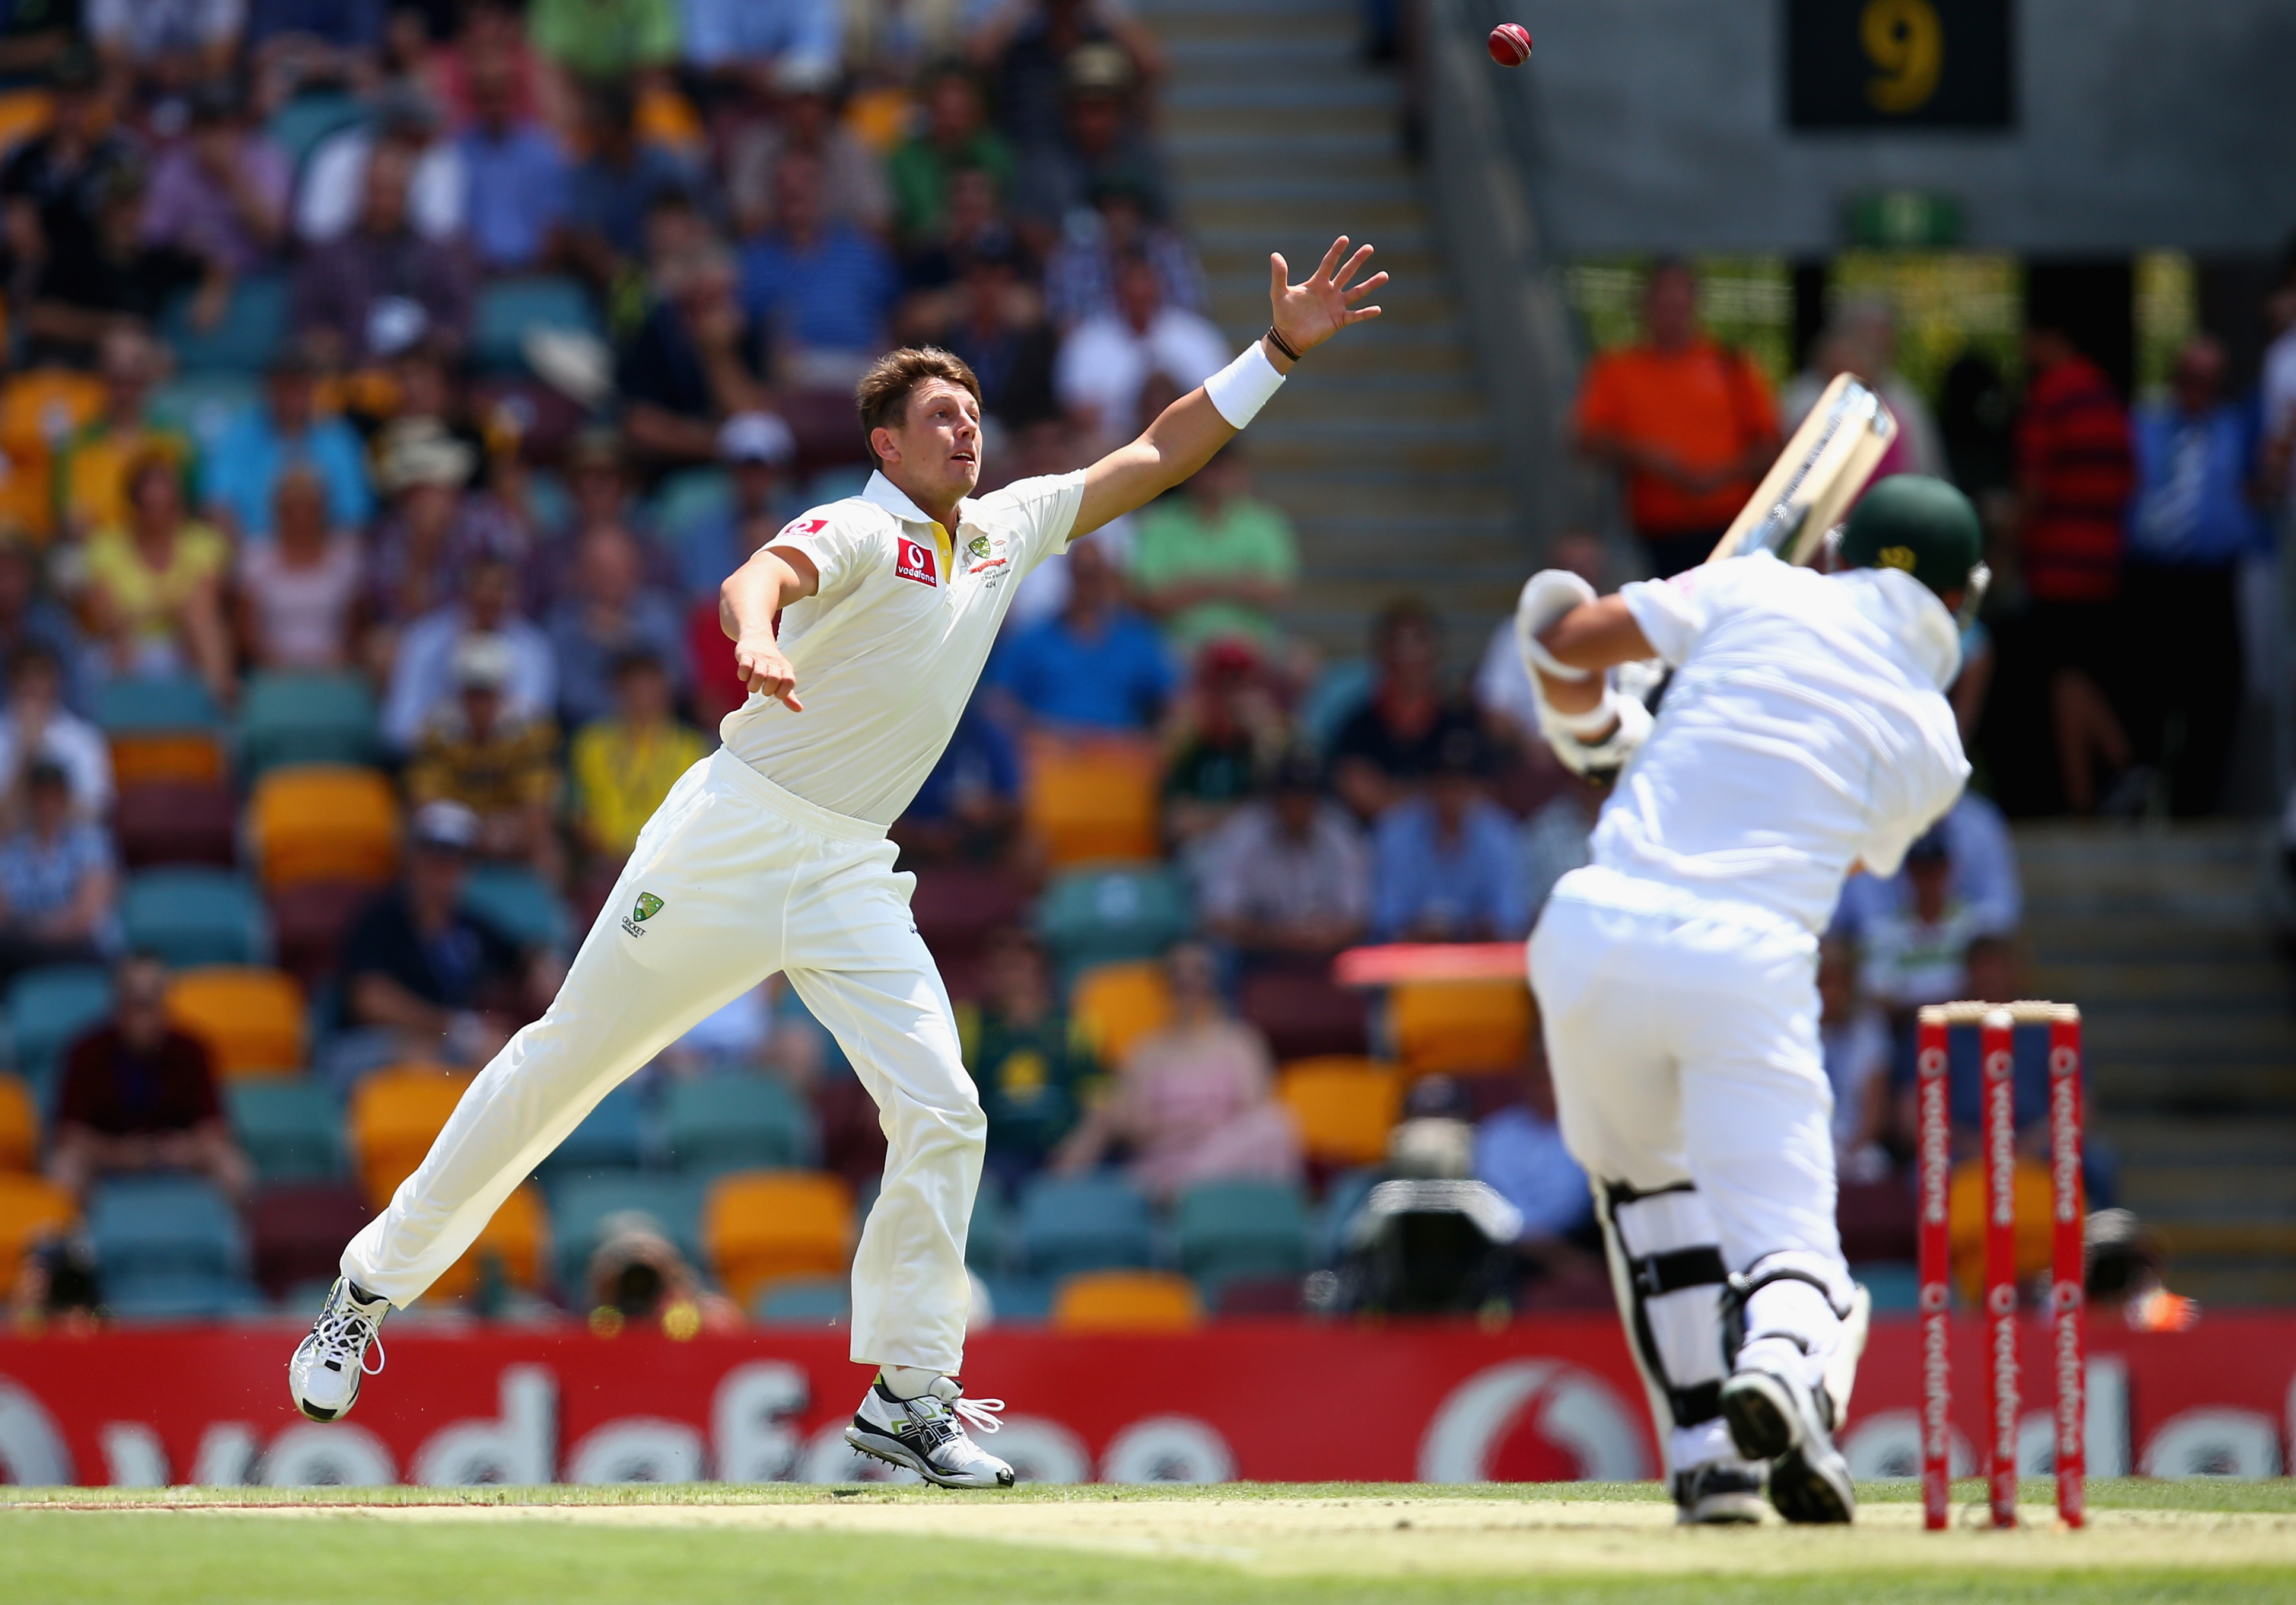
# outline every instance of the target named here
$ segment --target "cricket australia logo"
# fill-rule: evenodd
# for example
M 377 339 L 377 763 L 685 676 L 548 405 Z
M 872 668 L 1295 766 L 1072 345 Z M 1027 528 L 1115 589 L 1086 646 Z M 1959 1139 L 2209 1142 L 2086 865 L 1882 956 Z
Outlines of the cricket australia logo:
M 621 922 L 622 929 L 634 937 L 642 937 L 646 934 L 642 925 L 660 911 L 664 905 L 663 899 L 649 892 L 642 892 L 637 897 L 631 916 L 624 918 Z
M 992 541 L 986 534 L 974 536 L 967 544 L 966 553 L 972 561 L 971 566 L 965 570 L 968 575 L 976 575 L 995 570 L 1005 565 L 1006 559 L 1000 555 L 993 555 Z

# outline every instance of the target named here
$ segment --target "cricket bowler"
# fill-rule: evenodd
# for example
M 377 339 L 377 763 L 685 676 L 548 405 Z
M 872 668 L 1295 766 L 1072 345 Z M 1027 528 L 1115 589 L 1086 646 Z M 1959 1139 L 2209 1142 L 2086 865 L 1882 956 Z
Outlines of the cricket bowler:
M 1000 1402 L 966 1400 L 959 1379 L 970 1300 L 964 1245 L 984 1154 L 985 1116 L 963 1060 L 948 995 L 908 913 L 914 878 L 898 871 L 888 834 L 951 739 L 1021 579 L 1050 554 L 1184 481 L 1253 419 L 1301 356 L 1381 308 L 1361 303 L 1388 279 L 1342 236 L 1303 283 L 1291 284 L 1283 257 L 1271 257 L 1272 327 L 1225 369 L 1168 407 L 1135 440 L 1080 471 L 1023 480 L 975 499 L 981 466 L 980 386 L 966 364 L 937 348 L 898 349 L 875 364 L 857 386 L 858 418 L 877 470 L 860 495 L 815 508 L 791 523 L 723 583 L 720 614 L 750 696 L 721 725 L 722 748 L 684 775 L 649 823 L 553 1003 L 477 1076 L 422 1163 L 342 1254 L 340 1279 L 290 1362 L 291 1395 L 308 1417 L 332 1421 L 352 1408 L 386 1314 L 415 1299 L 464 1252 L 506 1197 L 609 1092 L 696 1022 L 778 970 L 840 1044 L 879 1107 L 890 1145 L 882 1192 L 862 1233 L 852 1270 L 852 1359 L 879 1368 L 846 1435 L 856 1449 L 951 1487 L 1010 1486 L 1013 1470 L 970 1438 L 967 1425 L 994 1431 Z
M 1590 864 L 1558 882 L 1528 949 L 1566 1143 L 1592 1180 L 1623 1322 L 1649 1389 L 1681 1521 L 1759 1520 L 1761 1492 L 1789 1522 L 1849 1522 L 1856 1508 L 1850 1477 L 1833 1437 L 1846 1411 L 1868 1307 L 1839 1249 L 1829 1085 L 1820 1063 L 1816 942 L 1853 868 L 1893 874 L 1906 849 L 1956 799 L 1969 773 L 1945 692 L 1959 668 L 1959 614 L 1983 589 L 1979 522 L 1967 499 L 1943 480 L 1904 475 L 1878 483 L 1850 514 L 1827 574 L 1758 550 L 1597 598 L 1576 574 L 1547 569 L 1527 582 L 1517 607 L 1517 638 L 1539 693 L 1541 728 L 1563 761 L 1580 773 L 1623 766 L 1593 833 Z M 1656 658 L 1672 672 L 1656 717 L 1614 686 L 1608 671 Z

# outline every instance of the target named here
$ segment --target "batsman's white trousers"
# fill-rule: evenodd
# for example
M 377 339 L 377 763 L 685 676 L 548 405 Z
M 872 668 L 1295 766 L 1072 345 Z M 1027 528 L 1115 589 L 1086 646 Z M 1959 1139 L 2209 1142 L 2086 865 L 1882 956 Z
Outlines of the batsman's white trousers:
M 1831 1093 L 1819 1053 L 1815 937 L 1791 920 L 1752 905 L 1720 902 L 1596 866 L 1574 871 L 1557 883 L 1529 942 L 1530 964 L 1566 1146 L 1591 1176 L 1651 1191 L 1692 1181 L 1710 1208 L 1726 1265 L 1742 1273 L 1758 1260 L 1782 1254 L 1824 1273 L 1843 1302 L 1850 1287 L 1838 1238 Z
M 882 1190 L 862 1233 L 852 1272 L 854 1360 L 959 1372 L 971 1291 L 963 1253 L 984 1153 L 985 1116 L 964 1067 L 947 994 L 908 913 L 914 877 L 893 871 L 897 849 L 881 828 L 828 812 L 800 799 L 722 750 L 683 775 L 650 823 L 546 1014 L 520 1031 L 473 1081 L 422 1163 L 345 1251 L 340 1267 L 357 1283 L 402 1306 L 417 1298 L 468 1249 L 501 1203 L 611 1090 L 699 1020 L 778 970 L 841 1045 L 878 1106 L 890 1146 Z

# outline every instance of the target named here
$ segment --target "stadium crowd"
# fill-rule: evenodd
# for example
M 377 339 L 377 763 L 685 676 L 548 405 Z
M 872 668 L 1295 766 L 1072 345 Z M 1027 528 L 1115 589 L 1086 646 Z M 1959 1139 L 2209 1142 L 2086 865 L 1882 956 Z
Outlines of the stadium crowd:
M 718 582 L 799 511 L 865 482 L 850 383 L 890 343 L 945 344 L 982 380 L 990 482 L 1081 465 L 1225 361 L 1195 252 L 1174 225 L 1155 138 L 1159 50 L 1119 0 L 436 0 L 427 4 L 85 1 L 0 22 L 0 270 L 15 362 L 0 392 L 1 954 L 14 1074 L 1 1084 L 0 1255 L 29 1242 L 17 1307 L 184 1315 L 308 1301 L 343 1240 L 414 1166 L 469 1073 L 542 1007 L 652 811 L 742 694 L 717 615 Z M 1557 771 L 1530 725 L 1529 687 L 1503 629 L 1463 684 L 1439 618 L 1406 599 L 1380 614 L 1364 661 L 1320 663 L 1280 623 L 1300 564 L 1291 528 L 1233 446 L 1179 492 L 1030 577 L 957 738 L 896 831 L 991 1122 L 974 1263 L 1000 1319 L 1099 1310 L 1183 1322 L 1201 1310 L 1606 1305 L 1584 1183 L 1562 1149 L 1523 987 L 1340 987 L 1330 961 L 1357 942 L 1514 941 L 1586 847 L 1600 794 Z M 873 1108 L 826 1034 L 772 980 L 693 1028 L 585 1123 L 441 1289 L 496 1314 L 566 1305 L 603 1320 L 835 1319 L 844 1259 L 883 1155 Z M 2016 461 L 2044 493 L 2020 525 L 2033 606 L 2062 607 L 2068 799 L 2167 761 L 2179 809 L 2209 806 L 2203 674 L 2138 717 L 2078 683 L 2097 576 L 2125 562 L 2169 566 L 2193 640 L 2214 639 L 2226 566 L 2257 542 L 2247 490 L 2266 438 L 2218 419 L 2198 341 L 2168 412 L 2129 425 L 2078 353 L 2040 347 Z M 2015 995 L 2016 872 L 1999 811 L 1972 793 L 1891 881 L 1851 887 L 1821 972 L 1843 1167 L 1875 1215 L 1871 1258 L 1905 1259 L 1906 1022 L 1923 1001 Z M 1661 570 L 1703 552 L 1790 422 L 1756 372 L 1698 334 L 1689 274 L 1652 275 L 1645 344 L 1596 360 L 1578 419 L 1583 449 L 1624 471 L 1635 527 Z M 1374 1188 L 1480 1178 L 1494 1204 L 1441 1276 L 1383 1258 Z M 1909 423 L 1900 467 L 1938 470 L 1949 446 L 1887 368 L 1886 326 L 1847 319 L 1815 360 L 1878 378 Z M 1986 700 L 1981 635 L 1956 702 L 1973 733 Z M 1611 581 L 1601 542 L 1571 536 L 1553 558 Z

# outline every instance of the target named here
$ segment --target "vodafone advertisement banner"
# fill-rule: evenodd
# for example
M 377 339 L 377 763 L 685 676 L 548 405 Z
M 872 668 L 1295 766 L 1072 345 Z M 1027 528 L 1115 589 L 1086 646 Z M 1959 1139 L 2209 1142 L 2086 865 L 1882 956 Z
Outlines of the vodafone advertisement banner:
M 388 1362 L 347 1422 L 304 1422 L 286 1403 L 283 1366 L 299 1330 L 288 1324 L 135 1330 L 0 1339 L 0 1469 L 12 1484 L 370 1485 L 790 1479 L 841 1483 L 882 1474 L 846 1450 L 840 1435 L 867 1377 L 846 1360 L 844 1334 L 772 1331 L 676 1342 L 654 1333 L 601 1339 L 582 1329 L 462 1328 L 405 1322 L 386 1333 Z M 1007 1401 L 1006 1427 L 991 1445 L 1029 1478 L 1062 1481 L 1628 1479 L 1656 1476 L 1659 1463 L 1639 1382 L 1611 1319 L 1587 1316 L 1528 1320 L 1496 1331 L 1449 1322 L 1371 1326 L 1241 1320 L 1188 1336 L 1093 1336 L 1014 1331 L 983 1332 L 970 1346 L 967 1391 Z M 2186 1334 L 2135 1334 L 2098 1322 L 2087 1372 L 2090 1474 L 2272 1476 L 2283 1469 L 2296 1400 L 2296 1315 L 2218 1313 Z M 1859 1476 L 1912 1476 L 1919 1467 L 1915 1330 L 1910 1320 L 1878 1322 L 1860 1376 L 1844 1445 Z M 1954 1333 L 1955 1471 L 1967 1470 L 1981 1421 L 1980 1327 L 1971 1321 Z M 2046 1470 L 2051 1443 L 2047 1330 L 2025 1333 L 2022 1458 L 2029 1472 Z

